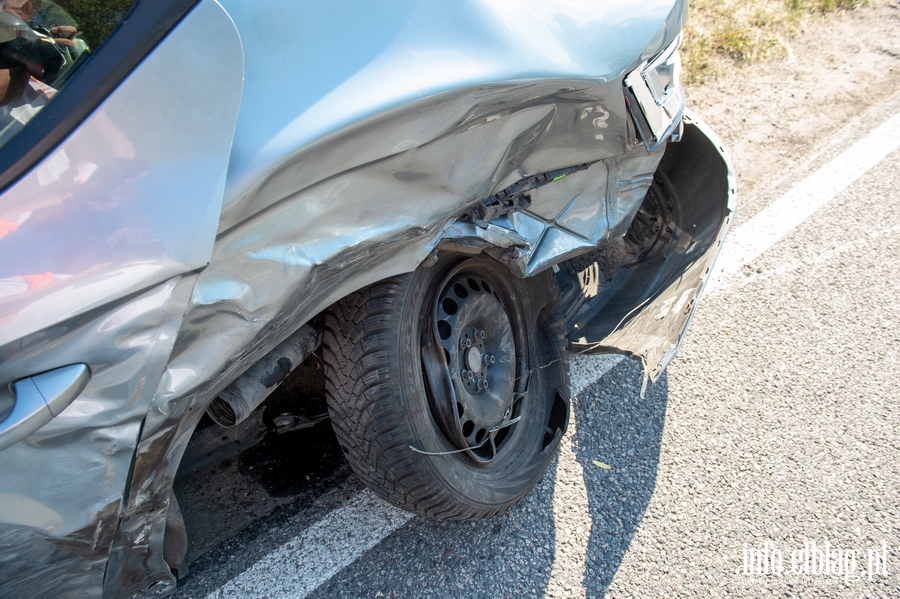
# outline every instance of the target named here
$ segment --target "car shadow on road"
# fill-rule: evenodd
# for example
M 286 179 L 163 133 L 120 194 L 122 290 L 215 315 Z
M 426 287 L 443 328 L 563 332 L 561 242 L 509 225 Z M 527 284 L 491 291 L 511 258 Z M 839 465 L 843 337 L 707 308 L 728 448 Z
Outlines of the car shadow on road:
M 644 375 L 640 363 L 624 359 L 619 365 L 579 394 L 574 400 L 575 432 L 572 438 L 572 445 L 576 460 L 582 468 L 590 515 L 590 533 L 586 548 L 583 581 L 585 597 L 603 597 L 609 588 L 635 535 L 655 489 L 668 397 L 668 381 L 665 372 L 656 383 L 648 387 L 644 398 L 639 397 Z
M 330 578 L 307 597 L 318 599 L 352 598 L 415 599 L 456 597 L 501 599 L 537 596 L 537 589 L 545 589 L 551 570 L 555 541 L 552 505 L 553 465 L 540 484 L 519 504 L 507 512 L 486 520 L 472 521 L 445 521 L 419 516 L 389 535 L 358 559 Z
M 351 597 L 416 598 L 458 596 L 472 598 L 572 596 L 604 597 L 637 530 L 654 490 L 668 395 L 665 375 L 640 398 L 643 377 L 640 365 L 625 359 L 573 400 L 574 432 L 570 441 L 573 451 L 564 450 L 532 492 L 516 507 L 489 520 L 472 522 L 441 521 L 417 516 L 309 594 L 311 598 Z M 587 505 L 559 505 L 567 500 L 558 485 L 582 485 L 582 481 L 568 479 L 572 467 L 564 460 L 575 460 L 582 471 Z M 573 547 L 565 529 L 585 528 L 581 548 Z M 612 466 L 607 470 L 593 462 Z

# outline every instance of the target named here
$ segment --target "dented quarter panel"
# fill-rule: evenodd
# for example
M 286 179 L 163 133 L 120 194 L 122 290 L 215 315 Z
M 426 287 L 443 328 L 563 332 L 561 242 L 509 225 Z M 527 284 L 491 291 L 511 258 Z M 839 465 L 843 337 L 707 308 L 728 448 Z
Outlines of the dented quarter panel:
M 513 229 L 528 239 L 530 248 L 523 256 L 519 268 L 528 277 L 569 257 L 590 250 L 619 235 L 632 219 L 650 183 L 663 153 L 662 148 L 649 155 L 640 145 L 614 158 L 596 162 L 586 170 L 569 175 L 553 184 L 537 189 L 532 195 L 532 207 L 512 214 L 508 218 Z
M 447 230 L 469 207 L 526 176 L 579 163 L 597 162 L 607 175 L 598 189 L 590 177 L 543 192 L 549 205 L 561 206 L 570 228 L 582 234 L 581 246 L 545 251 L 528 275 L 608 236 L 610 214 L 616 223 L 637 206 L 608 205 L 608 194 L 630 186 L 629 173 L 641 171 L 648 181 L 661 154 L 648 155 L 632 134 L 622 92 L 623 74 L 673 40 L 683 26 L 685 3 L 671 0 L 644 3 L 638 8 L 579 2 L 565 4 L 482 2 L 440 5 L 423 2 L 395 2 L 372 11 L 272 0 L 254 3 L 223 1 L 241 32 L 246 60 L 245 86 L 216 241 L 209 267 L 201 272 L 172 357 L 155 396 L 137 452 L 133 480 L 107 583 L 109 592 L 135 592 L 153 587 L 166 589 L 173 582 L 158 545 L 134 542 L 162 537 L 165 525 L 164 508 L 182 455 L 197 421 L 215 395 L 306 321 L 344 295 L 389 276 L 412 271 L 428 257 Z M 588 187 L 587 200 L 573 208 L 568 205 Z
M 425 106 L 416 102 L 450 91 L 536 78 L 585 79 L 595 82 L 611 82 L 676 38 L 687 16 L 684 0 L 650 0 L 638 3 L 599 3 L 588 0 L 560 2 L 489 0 L 462 3 L 397 0 L 369 8 L 349 0 L 326 4 L 285 0 L 248 1 L 228 0 L 223 2 L 241 32 L 246 54 L 246 82 L 222 216 L 222 230 L 231 228 L 254 213 L 308 185 L 345 171 L 430 142 L 480 109 L 481 100 L 453 103 L 435 114 L 422 113 Z M 367 134 L 373 119 L 384 121 L 391 114 L 406 114 L 401 126 Z M 532 158 L 533 168 L 550 170 L 540 150 Z M 339 148 L 339 136 L 354 133 L 355 147 Z M 567 123 L 559 121 L 551 136 L 565 136 Z M 529 97 L 527 87 L 510 106 L 522 105 Z M 439 165 L 452 166 L 453 155 Z M 569 155 L 555 157 L 565 164 Z M 286 170 L 290 181 L 278 176 Z
M 242 34 L 247 58 L 244 97 L 234 143 L 217 240 L 210 266 L 202 274 L 159 397 L 212 396 L 314 314 L 346 294 L 381 279 L 415 269 L 435 247 L 445 229 L 469 207 L 523 177 L 583 162 L 607 161 L 619 177 L 619 156 L 634 147 L 630 161 L 640 165 L 649 178 L 659 157 L 636 148 L 621 88 L 625 72 L 675 39 L 685 19 L 685 3 L 671 0 L 641 3 L 640 7 L 592 3 L 507 3 L 497 0 L 460 4 L 392 2 L 376 11 L 341 10 L 278 0 L 257 3 L 224 2 Z M 564 215 L 581 237 L 550 241 L 525 274 L 530 275 L 607 237 L 607 194 L 617 192 L 618 178 Z M 601 220 L 589 230 L 576 223 L 591 213 Z M 558 199 L 548 187 L 547 202 L 571 204 L 574 196 Z M 286 59 L 301 76 L 286 76 Z M 616 219 L 627 212 L 612 206 Z M 559 184 L 556 195 L 570 193 Z

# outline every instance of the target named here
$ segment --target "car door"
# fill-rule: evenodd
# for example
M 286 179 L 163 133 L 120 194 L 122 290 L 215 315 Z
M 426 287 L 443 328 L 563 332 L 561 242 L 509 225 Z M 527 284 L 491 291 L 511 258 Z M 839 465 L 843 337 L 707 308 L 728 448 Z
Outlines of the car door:
M 99 597 L 142 426 L 191 295 L 197 272 L 207 266 L 214 242 L 242 86 L 243 62 L 240 38 L 229 16 L 215 0 L 109 0 L 91 3 L 10 0 L 0 17 L 0 89 L 0 153 L 0 587 L 7 596 Z M 25 93 L 15 91 L 25 80 Z

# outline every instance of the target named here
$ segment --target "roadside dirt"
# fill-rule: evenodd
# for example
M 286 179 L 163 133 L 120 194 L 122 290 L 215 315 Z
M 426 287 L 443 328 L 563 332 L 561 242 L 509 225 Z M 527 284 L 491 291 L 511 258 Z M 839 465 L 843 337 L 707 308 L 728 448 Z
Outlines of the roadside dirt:
M 732 68 L 712 82 L 690 86 L 687 90 L 688 105 L 718 133 L 730 151 L 735 164 L 739 184 L 737 224 L 748 219 L 761 209 L 770 195 L 779 195 L 790 187 L 790 182 L 775 177 L 813 153 L 818 145 L 832 138 L 839 129 L 854 117 L 900 90 L 900 3 L 895 0 L 877 3 L 854 11 L 840 11 L 810 20 L 806 32 L 788 41 L 788 56 L 783 59 Z

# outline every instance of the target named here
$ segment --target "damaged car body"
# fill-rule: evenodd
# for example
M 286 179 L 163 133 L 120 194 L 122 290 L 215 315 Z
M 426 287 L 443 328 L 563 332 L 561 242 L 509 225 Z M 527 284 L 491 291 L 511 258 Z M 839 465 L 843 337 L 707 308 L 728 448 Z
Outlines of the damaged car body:
M 8 70 L 28 68 L 40 105 L 14 99 L 0 142 L 0 594 L 14 596 L 128 597 L 167 594 L 184 571 L 184 528 L 171 486 L 205 413 L 221 428 L 251 422 L 268 395 L 315 349 L 323 348 L 329 416 L 353 470 L 382 497 L 406 509 L 453 520 L 487 517 L 514 505 L 537 483 L 559 445 L 568 417 L 567 352 L 621 353 L 641 360 L 648 378 L 655 381 L 676 354 L 733 216 L 736 188 L 730 160 L 717 136 L 685 107 L 677 50 L 688 11 L 684 0 L 644 0 L 635 6 L 486 0 L 459 5 L 397 0 L 375 10 L 349 1 L 325 6 L 285 0 L 134 0 L 117 8 L 117 28 L 87 40 L 83 54 L 36 73 L 24 58 Z M 10 10 L 32 2 L 6 1 L 0 25 L 14 57 L 36 44 L 67 46 L 57 22 L 40 29 L 35 14 Z M 75 1 L 57 3 L 74 14 L 68 42 L 78 39 Z

